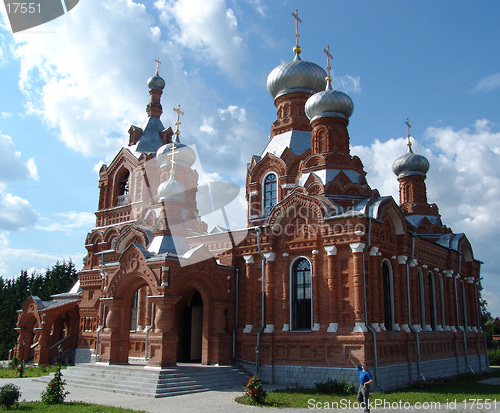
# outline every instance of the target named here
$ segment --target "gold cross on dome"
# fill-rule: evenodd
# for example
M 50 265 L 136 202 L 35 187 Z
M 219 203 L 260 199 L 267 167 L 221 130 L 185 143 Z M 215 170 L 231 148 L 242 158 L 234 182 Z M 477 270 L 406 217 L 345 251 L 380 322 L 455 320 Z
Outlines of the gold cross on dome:
M 174 172 L 175 159 L 175 154 L 179 153 L 179 151 L 176 151 L 177 147 L 175 146 L 175 142 L 173 142 L 171 148 L 170 147 L 170 152 L 168 156 L 171 157 L 171 172 L 170 170 L 171 176 Z
M 299 22 L 302 23 L 302 21 L 299 17 L 298 15 L 298 11 L 297 8 L 294 14 L 292 11 L 292 15 L 295 19 L 296 35 L 295 33 L 296 41 L 296 47 L 299 47 L 299 40 L 298 42 L 299 37 L 298 24 Z
M 180 119 L 180 115 L 184 115 L 184 111 L 183 113 L 180 109 L 180 104 L 178 104 L 177 107 L 172 109 L 177 113 L 177 119 L 175 123 L 174 124 L 176 125 L 176 129 L 175 134 L 178 135 L 180 134 L 179 127 L 180 123 L 181 125 Z
M 407 137 L 408 141 L 407 146 L 411 147 L 412 143 L 411 145 L 410 134 L 410 130 L 411 126 L 409 122 L 409 118 L 407 118 L 405 122 L 405 123 L 407 126 L 408 133 Z
M 329 49 L 329 45 L 327 45 L 327 48 L 323 50 L 327 56 L 327 68 L 326 66 L 328 78 L 331 82 L 331 77 L 330 73 L 331 69 L 330 64 L 330 59 L 333 59 L 333 57 L 330 53 Z
M 159 64 L 160 66 L 161 62 L 159 59 L 159 56 L 156 60 L 155 58 L 156 66 L 155 68 L 156 74 L 158 74 Z

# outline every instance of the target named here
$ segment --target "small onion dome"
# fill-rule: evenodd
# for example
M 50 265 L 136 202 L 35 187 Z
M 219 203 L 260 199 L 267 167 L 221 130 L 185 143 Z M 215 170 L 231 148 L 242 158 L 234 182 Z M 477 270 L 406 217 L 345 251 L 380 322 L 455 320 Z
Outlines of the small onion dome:
M 171 174 L 168 180 L 160 184 L 158 188 L 158 194 L 160 202 L 170 201 L 183 202 L 185 198 L 186 194 L 186 190 L 184 186 L 179 182 L 175 178 L 174 174 Z
M 163 90 L 165 86 L 165 82 L 163 78 L 158 75 L 158 73 L 155 74 L 155 75 L 148 79 L 148 82 L 147 82 L 149 90 L 158 90 L 162 91 Z
M 412 175 L 418 175 L 425 176 L 429 169 L 430 165 L 428 160 L 424 156 L 413 153 L 412 148 L 411 150 L 411 143 L 408 147 L 408 152 L 404 155 L 396 159 L 393 163 L 392 167 L 393 171 L 397 176 L 399 178 Z
M 310 121 L 323 117 L 339 117 L 348 120 L 353 113 L 354 107 L 352 100 L 348 95 L 342 92 L 332 89 L 331 81 L 327 80 L 326 90 L 324 90 L 315 94 L 308 99 L 305 105 L 305 112 Z
M 172 147 L 175 143 L 174 152 L 174 161 L 176 165 L 179 165 L 191 167 L 195 163 L 196 159 L 196 154 L 192 148 L 179 142 L 178 140 L 174 140 L 174 142 L 166 144 L 160 147 L 157 152 L 157 159 L 161 166 L 170 165 L 172 158 Z
M 295 59 L 290 62 L 286 62 L 273 69 L 269 75 L 267 81 L 267 89 L 271 96 L 275 99 L 280 96 L 285 94 L 297 92 L 309 93 L 311 94 L 324 89 L 326 73 L 321 67 L 311 62 L 301 60 L 299 54 L 296 54 Z

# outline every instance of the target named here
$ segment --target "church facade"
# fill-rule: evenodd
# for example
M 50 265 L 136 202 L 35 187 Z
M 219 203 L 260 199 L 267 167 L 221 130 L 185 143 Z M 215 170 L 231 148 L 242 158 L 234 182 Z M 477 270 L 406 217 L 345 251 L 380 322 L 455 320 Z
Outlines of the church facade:
M 180 142 L 180 107 L 175 108 L 178 115 L 175 130 L 163 127 L 161 97 L 166 83 L 157 72 L 148 82 L 150 98 L 145 123 L 129 128 L 129 141 L 109 165 L 102 166 L 99 177 L 100 194 L 95 226 L 84 243 L 88 252 L 76 288 L 46 303 L 32 296 L 19 312 L 17 328 L 20 337 L 12 355 L 44 364 L 54 361 L 60 352 L 75 363 L 95 361 L 124 365 L 134 358 L 150 366 L 168 367 L 182 361 L 206 364 L 241 364 L 271 383 L 311 385 L 329 379 L 345 378 L 355 380 L 357 372 L 350 365 L 349 354 L 366 361 L 382 389 L 402 386 L 421 379 L 488 370 L 485 336 L 480 325 L 479 287 L 480 265 L 467 238 L 444 225 L 436 205 L 428 203 L 425 180 L 430 162 L 412 151 L 408 122 L 408 152 L 392 164 L 400 190 L 399 203 L 369 186 L 361 159 L 350 154 L 349 120 L 354 108 L 351 97 L 333 88 L 328 58 L 327 72 L 315 63 L 304 61 L 297 42 L 292 61 L 281 64 L 269 74 L 267 86 L 277 108 L 277 117 L 271 128 L 270 141 L 262 153 L 249 159 L 246 182 L 247 227 L 238 231 L 209 230 L 201 218 L 209 198 L 233 199 L 234 188 L 229 185 L 198 186 L 195 150 Z

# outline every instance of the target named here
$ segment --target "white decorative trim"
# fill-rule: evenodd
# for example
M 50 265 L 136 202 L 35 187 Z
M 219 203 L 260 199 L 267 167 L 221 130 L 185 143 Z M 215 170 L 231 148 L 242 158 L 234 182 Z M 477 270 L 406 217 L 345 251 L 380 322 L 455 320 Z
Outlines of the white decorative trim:
M 370 250 L 369 255 L 372 256 L 376 256 L 379 251 L 379 247 L 375 246 L 373 246 Z
M 281 188 L 284 189 L 290 189 L 295 187 L 295 184 L 293 183 L 289 183 L 285 184 L 281 184 Z
M 381 330 L 378 323 L 372 323 L 372 328 L 377 332 L 381 332 Z
M 359 242 L 355 242 L 357 243 L 350 243 L 349 245 L 351 249 L 352 253 L 363 252 L 365 245 L 366 244 Z M 366 327 L 365 328 L 366 330 Z
M 423 264 L 421 267 L 425 269 L 429 268 L 428 267 L 428 265 L 427 264 Z
M 259 191 L 257 190 L 256 190 L 249 192 L 250 197 L 251 196 L 254 196 L 259 194 Z
M 473 277 L 469 277 L 467 278 L 466 279 L 469 284 L 475 283 L 474 282 L 474 278 Z
M 394 260 L 398 257 L 395 256 L 391 256 L 391 259 Z
M 251 333 L 252 329 L 253 329 L 253 325 L 252 324 L 249 324 L 245 325 L 245 327 L 243 331 L 243 333 Z
M 329 246 L 325 246 L 324 248 L 328 256 L 333 255 L 337 255 L 337 247 L 335 245 L 331 245 Z
M 269 262 L 275 261 L 276 255 L 274 252 L 267 252 L 263 253 L 264 258 L 265 256 L 266 261 L 271 261 Z
M 418 265 L 418 263 L 417 259 L 413 258 L 410 262 L 410 264 L 409 262 L 410 267 L 414 267 Z
M 320 323 L 314 323 L 313 327 L 310 329 L 313 331 L 319 331 L 320 329 Z
M 281 255 L 284 257 L 288 257 L 289 255 L 289 253 L 286 253 L 286 252 Z
M 329 323 L 329 325 L 327 329 L 327 332 L 334 333 L 336 333 L 338 328 L 338 323 Z
M 354 333 L 359 332 L 366 332 L 368 331 L 366 326 L 365 323 L 361 322 L 356 322 L 354 328 L 352 332 Z
M 408 333 L 410 333 L 411 330 L 410 329 L 408 325 L 409 324 L 402 324 L 401 327 L 402 330 Z
M 406 264 L 408 257 L 404 255 L 401 255 L 397 257 L 398 259 L 398 264 Z
M 444 270 L 443 273 L 444 273 L 446 277 L 451 278 L 453 275 L 453 270 Z
M 289 324 L 284 324 L 282 330 L 282 331 L 286 332 L 290 330 L 290 328 Z
M 419 333 L 423 331 L 421 325 L 419 324 L 415 324 L 412 326 L 413 330 L 415 330 L 416 332 L 420 332 Z
M 450 326 L 449 328 L 451 329 L 449 330 L 455 333 L 457 332 L 457 330 L 455 326 Z
M 437 325 L 436 327 L 436 331 L 441 332 L 445 330 L 443 328 L 442 325 Z
M 435 273 L 436 272 L 440 272 L 441 271 L 437 268 L 434 268 Z
M 254 263 L 254 259 L 253 255 L 249 254 L 251 255 L 243 255 L 243 257 L 246 263 L 248 264 L 252 264 Z
M 312 254 L 315 255 L 319 254 L 319 251 L 318 250 L 314 250 L 313 249 Z
M 263 332 L 266 333 L 273 333 L 274 331 L 274 324 L 267 324 Z
M 393 330 L 394 331 L 398 332 L 402 330 L 401 329 L 398 323 L 394 323 Z
M 382 331 L 386 331 L 385 323 L 379 323 L 379 326 Z

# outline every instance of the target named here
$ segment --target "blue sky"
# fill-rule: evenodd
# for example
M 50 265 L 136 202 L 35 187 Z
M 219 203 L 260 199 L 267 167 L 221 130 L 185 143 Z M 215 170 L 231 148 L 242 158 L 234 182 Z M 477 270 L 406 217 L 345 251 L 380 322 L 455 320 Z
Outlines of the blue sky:
M 129 125 L 140 125 L 146 118 L 145 108 L 149 98 L 146 81 L 154 72 L 155 58 L 161 58 L 160 73 L 167 83 L 162 97 L 164 126 L 174 125 L 173 107 L 180 103 L 183 111 L 181 141 L 195 145 L 203 167 L 202 180 L 220 179 L 244 185 L 246 165 L 252 154 L 260 154 L 266 145 L 276 110 L 266 88 L 267 75 L 276 66 L 293 58 L 295 24 L 290 12 L 299 9 L 301 57 L 326 67 L 325 46 L 331 46 L 334 87 L 351 95 L 355 108 L 349 124 L 352 152 L 362 157 L 371 187 L 398 200 L 397 180 L 391 170 L 393 159 L 405 153 L 406 120 L 409 116 L 415 151 L 425 155 L 432 165 L 427 177 L 428 199 L 439 206 L 443 222 L 457 232 L 465 232 L 472 244 L 476 258 L 483 261 L 484 295 L 494 316 L 500 316 L 498 259 L 500 216 L 500 30 L 498 23 L 500 4 L 496 1 L 352 1 L 170 0 L 135 2 L 131 0 L 96 1 L 82 0 L 72 11 L 50 23 L 13 35 L 1 3 L 0 44 L 0 275 L 14 276 L 22 269 L 39 270 L 70 257 L 80 269 L 86 235 L 94 224 L 98 198 L 97 173 L 101 164 L 110 162 L 121 147 L 127 144 Z M 232 227 L 245 226 L 244 198 L 240 197 L 229 207 Z

